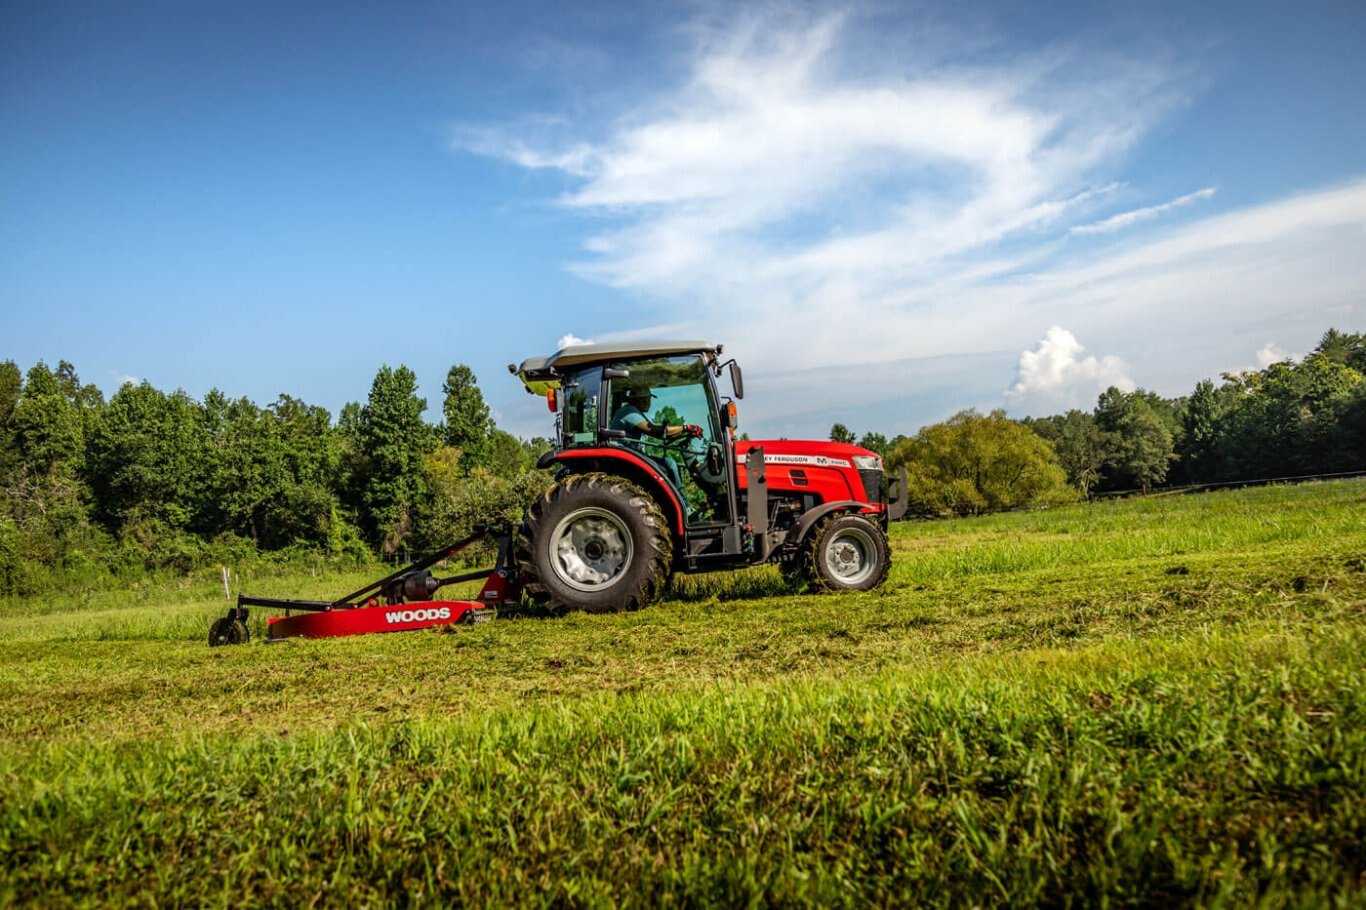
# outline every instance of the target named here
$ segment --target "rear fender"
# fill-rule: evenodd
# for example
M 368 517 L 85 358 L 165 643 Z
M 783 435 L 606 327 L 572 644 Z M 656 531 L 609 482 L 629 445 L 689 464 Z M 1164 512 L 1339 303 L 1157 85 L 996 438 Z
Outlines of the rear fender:
M 644 487 L 659 504 L 677 535 L 680 544 L 685 538 L 684 511 L 672 487 L 659 471 L 644 457 L 622 449 L 600 447 L 548 452 L 537 463 L 538 468 L 548 468 L 558 464 L 571 468 L 574 472 L 597 471 L 622 477 Z

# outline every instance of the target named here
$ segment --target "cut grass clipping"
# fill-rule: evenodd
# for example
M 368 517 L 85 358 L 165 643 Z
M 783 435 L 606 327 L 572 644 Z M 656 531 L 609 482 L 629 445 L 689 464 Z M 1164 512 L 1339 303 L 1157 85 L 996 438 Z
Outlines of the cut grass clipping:
M 1366 482 L 1348 482 L 1097 505 L 894 528 L 894 575 L 881 592 L 841 597 L 795 595 L 773 570 L 679 579 L 670 599 L 634 615 L 498 622 L 445 634 L 413 633 L 208 650 L 206 621 L 224 608 L 209 587 L 147 591 L 140 600 L 9 602 L 0 611 L 0 902 L 8 904 L 116 903 L 819 904 L 1363 903 L 1366 790 Z M 349 579 L 277 578 L 263 594 L 324 595 Z

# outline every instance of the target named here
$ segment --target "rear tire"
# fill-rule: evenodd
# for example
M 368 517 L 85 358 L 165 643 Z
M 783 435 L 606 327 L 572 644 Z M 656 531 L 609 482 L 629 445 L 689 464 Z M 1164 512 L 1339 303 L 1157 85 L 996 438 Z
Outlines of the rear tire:
M 576 610 L 602 614 L 639 609 L 656 600 L 668 583 L 672 561 L 672 541 L 664 516 L 649 494 L 629 481 L 605 473 L 571 475 L 553 486 L 528 509 L 517 542 L 515 554 L 526 594 L 541 608 L 555 614 Z
M 784 574 L 800 574 L 815 591 L 868 591 L 880 586 L 887 578 L 890 568 L 890 548 L 885 534 L 879 525 L 859 515 L 845 513 L 832 515 L 819 523 L 804 542 L 799 556 Z

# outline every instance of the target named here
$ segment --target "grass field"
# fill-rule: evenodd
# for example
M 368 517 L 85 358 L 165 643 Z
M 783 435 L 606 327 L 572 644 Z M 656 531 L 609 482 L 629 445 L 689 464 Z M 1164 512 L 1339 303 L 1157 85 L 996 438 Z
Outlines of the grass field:
M 0 603 L 0 904 L 462 904 L 704 905 L 787 904 L 1366 905 L 1366 481 L 1135 500 L 893 528 L 894 572 L 874 594 L 816 597 L 791 592 L 773 569 L 678 579 L 669 599 L 635 615 L 493 622 L 461 630 L 207 649 L 207 623 L 225 607 L 216 583 Z M 250 593 L 329 597 L 366 579 L 306 574 L 246 579 Z

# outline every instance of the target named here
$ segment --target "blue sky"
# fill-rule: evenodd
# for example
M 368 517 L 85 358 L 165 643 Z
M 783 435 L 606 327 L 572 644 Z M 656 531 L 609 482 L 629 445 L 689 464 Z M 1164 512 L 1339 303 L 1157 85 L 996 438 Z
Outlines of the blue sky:
M 200 395 L 213 386 L 266 403 L 283 391 L 332 408 L 363 397 L 380 363 L 412 366 L 433 406 L 450 363 L 470 363 L 504 427 L 525 436 L 546 431 L 548 414 L 505 373 L 503 364 L 552 350 L 561 338 L 703 337 L 726 343 L 747 367 L 746 428 L 759 435 L 823 435 L 834 420 L 892 435 L 972 406 L 1036 414 L 1091 404 L 1108 383 L 1183 394 L 1199 379 L 1305 352 L 1323 329 L 1366 330 L 1366 6 L 1358 4 L 788 4 L 178 4 L 7 4 L 0 27 L 0 359 L 74 361 L 83 378 L 111 391 L 127 376 Z

